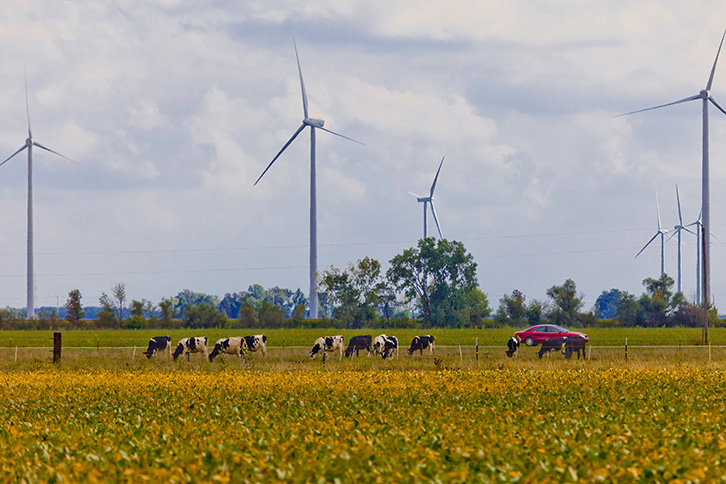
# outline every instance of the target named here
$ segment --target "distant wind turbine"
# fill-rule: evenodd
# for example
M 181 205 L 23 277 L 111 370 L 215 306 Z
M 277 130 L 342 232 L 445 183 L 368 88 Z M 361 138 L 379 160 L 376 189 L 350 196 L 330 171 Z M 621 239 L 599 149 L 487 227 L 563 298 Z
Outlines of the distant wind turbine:
M 33 148 L 34 146 L 57 155 L 76 164 L 75 161 L 59 153 L 44 146 L 33 139 L 32 135 L 30 119 L 27 86 L 27 75 L 25 81 L 26 112 L 28 127 L 28 137 L 23 146 L 0 164 L 0 167 L 18 154 L 27 149 L 28 159 L 28 190 L 27 213 L 27 318 L 32 320 L 35 316 L 35 298 L 34 275 L 34 254 L 33 231 Z
M 661 237 L 661 278 L 664 274 L 664 252 L 665 236 L 669 231 L 662 229 L 661 219 L 660 215 L 658 198 L 656 193 L 657 216 L 658 224 L 658 229 L 654 236 L 650 239 L 646 245 L 636 254 L 635 258 L 637 258 L 650 244 L 654 240 L 659 236 Z
M 678 251 L 678 269 L 677 273 L 678 281 L 677 288 L 678 286 L 678 292 L 682 292 L 682 284 L 681 269 L 682 265 L 681 260 L 681 231 L 685 230 L 685 231 L 695 235 L 688 227 L 683 225 L 682 215 L 680 201 L 678 187 L 676 184 L 676 189 L 678 212 L 679 221 L 678 225 L 674 226 L 674 231 L 668 239 L 669 240 L 677 235 Z
M 303 130 L 307 127 L 311 127 L 310 134 L 311 143 L 310 160 L 310 271 L 309 275 L 310 289 L 309 305 L 310 309 L 310 318 L 317 319 L 318 315 L 317 270 L 317 214 L 316 191 L 316 128 L 362 145 L 361 142 L 324 128 L 324 120 L 308 117 L 308 101 L 296 45 L 293 39 L 301 87 L 304 117 L 301 125 L 288 141 L 284 145 L 268 165 L 254 184 L 256 185 L 280 156 Z
M 430 204 L 432 214 L 438 230 L 440 238 L 443 239 L 442 234 L 437 216 L 433 199 L 435 189 L 439 174 L 445 158 L 443 156 L 441 161 L 430 189 L 430 193 L 428 197 L 422 197 L 414 193 L 408 192 L 413 196 L 417 197 L 417 201 L 423 203 L 423 237 L 427 238 L 427 205 Z
M 702 210 L 705 248 L 704 253 L 704 290 L 702 296 L 703 306 L 707 307 L 710 294 L 710 213 L 709 161 L 709 101 L 720 111 L 726 115 L 726 112 L 710 94 L 719 55 L 726 35 L 725 31 L 722 38 L 706 87 L 697 94 L 674 102 L 626 113 L 619 116 L 624 116 L 651 110 L 700 99 L 702 100 Z M 704 325 L 704 343 L 708 343 L 707 326 Z

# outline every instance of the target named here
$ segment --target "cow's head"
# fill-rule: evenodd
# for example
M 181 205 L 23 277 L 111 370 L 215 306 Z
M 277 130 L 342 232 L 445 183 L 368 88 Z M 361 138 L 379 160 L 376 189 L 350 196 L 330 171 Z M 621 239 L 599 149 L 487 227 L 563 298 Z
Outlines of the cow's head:
M 172 356 L 174 360 L 178 360 L 177 359 L 184 351 L 184 345 L 187 341 L 183 340 L 178 343 L 177 347 Z
M 318 338 L 315 343 L 309 355 L 310 358 L 312 358 L 322 350 L 323 350 L 323 345 L 325 344 L 325 340 L 322 338 Z

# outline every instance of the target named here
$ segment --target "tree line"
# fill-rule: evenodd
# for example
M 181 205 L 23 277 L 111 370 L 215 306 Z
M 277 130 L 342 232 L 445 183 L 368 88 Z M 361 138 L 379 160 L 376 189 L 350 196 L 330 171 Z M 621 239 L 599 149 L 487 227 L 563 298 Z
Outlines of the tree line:
M 39 320 L 25 321 L 16 309 L 0 309 L 0 329 L 61 327 L 92 328 L 264 328 L 307 327 L 370 328 L 399 327 L 490 327 L 499 326 L 522 327 L 548 322 L 566 327 L 619 326 L 659 327 L 664 326 L 702 326 L 704 312 L 697 304 L 687 301 L 682 293 L 673 291 L 674 280 L 666 274 L 658 279 L 647 278 L 643 282 L 646 291 L 639 297 L 617 289 L 602 292 L 593 308 L 584 310 L 583 294 L 578 294 L 575 282 L 570 279 L 547 290 L 547 300 L 528 299 L 517 289 L 501 297 L 496 313 L 492 314 L 487 295 L 479 289 L 476 263 L 461 242 L 429 237 L 392 258 L 385 274 L 379 261 L 366 257 L 343 268 L 331 266 L 318 274 L 319 307 L 320 320 L 308 320 L 308 300 L 302 291 L 253 284 L 245 291 L 225 294 L 223 298 L 186 289 L 156 304 L 146 299 L 128 301 L 125 285 L 121 283 L 102 293 L 97 307 L 83 308 L 80 290 L 72 289 L 62 310 L 41 308 Z M 719 325 L 716 308 L 710 307 L 708 324 Z

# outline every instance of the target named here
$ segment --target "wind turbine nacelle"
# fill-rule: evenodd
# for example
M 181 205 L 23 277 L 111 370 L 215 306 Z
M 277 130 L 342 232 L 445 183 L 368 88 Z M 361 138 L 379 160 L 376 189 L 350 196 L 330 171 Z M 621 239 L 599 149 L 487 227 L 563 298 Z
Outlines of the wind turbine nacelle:
M 320 119 L 313 118 L 309 118 L 305 120 L 306 122 L 305 124 L 315 127 L 322 128 L 324 125 L 324 120 Z

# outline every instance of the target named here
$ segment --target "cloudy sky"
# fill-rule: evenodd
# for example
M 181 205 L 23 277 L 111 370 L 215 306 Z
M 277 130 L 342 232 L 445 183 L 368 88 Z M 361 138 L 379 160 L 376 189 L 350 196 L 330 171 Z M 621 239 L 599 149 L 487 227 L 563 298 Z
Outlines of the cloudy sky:
M 319 268 L 341 267 L 366 256 L 387 262 L 422 236 L 422 208 L 408 192 L 427 193 L 441 157 L 446 156 L 434 198 L 445 238 L 462 241 L 478 263 L 479 284 L 493 304 L 516 288 L 530 298 L 544 299 L 547 288 L 573 278 L 589 307 L 601 292 L 614 287 L 640 295 L 644 278 L 660 276 L 660 249 L 655 243 L 635 260 L 634 256 L 657 230 L 656 192 L 665 228 L 677 224 L 675 185 L 679 186 L 685 224 L 697 219 L 701 194 L 701 105 L 695 102 L 628 117 L 614 115 L 687 97 L 705 87 L 726 23 L 724 2 L 502 1 L 212 1 L 166 0 L 72 1 L 30 0 L 0 4 L 0 153 L 2 160 L 22 146 L 27 135 L 23 74 L 26 68 L 31 123 L 35 140 L 79 162 L 79 166 L 45 152 L 35 155 L 36 306 L 63 304 L 70 289 L 80 288 L 85 305 L 96 305 L 101 292 L 122 281 L 130 298 L 158 301 L 186 289 L 218 295 L 244 290 L 253 283 L 308 291 L 309 136 L 300 136 L 254 189 L 253 183 L 304 117 L 292 38 L 297 42 L 312 115 L 326 120 L 326 127 L 364 142 L 364 147 L 324 133 L 318 133 L 318 212 Z M 26 159 L 23 153 L 0 168 L 0 306 L 25 307 Z M 712 233 L 726 239 L 726 115 L 711 110 Z M 713 291 L 717 306 L 726 306 L 726 245 L 715 240 L 712 251 Z M 695 295 L 695 239 L 688 235 L 683 246 L 683 290 L 689 298 Z M 717 69 L 712 94 L 722 105 L 726 100 L 726 64 Z M 666 273 L 677 275 L 677 243 L 666 245 Z

